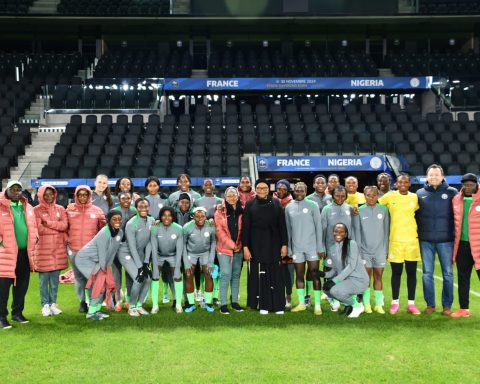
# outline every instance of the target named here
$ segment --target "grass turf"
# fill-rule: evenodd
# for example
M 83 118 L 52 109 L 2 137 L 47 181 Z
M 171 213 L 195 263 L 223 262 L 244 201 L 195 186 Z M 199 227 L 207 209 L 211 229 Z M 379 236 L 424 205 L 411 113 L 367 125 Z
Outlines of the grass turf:
M 217 311 L 212 314 L 200 309 L 190 314 L 175 314 L 168 304 L 161 306 L 159 314 L 138 318 L 130 318 L 125 312 L 111 314 L 110 318 L 100 322 L 88 321 L 80 314 L 72 285 L 60 285 L 58 305 L 65 312 L 60 316 L 43 318 L 40 313 L 38 286 L 38 275 L 33 273 L 24 314 L 30 319 L 30 324 L 14 325 L 14 329 L 1 331 L 0 374 L 2 383 L 50 383 L 131 382 L 154 383 L 165 381 L 178 382 L 200 382 L 204 380 L 211 383 L 267 382 L 272 383 L 301 381 L 312 382 L 371 383 L 404 382 L 415 383 L 432 382 L 436 383 L 475 382 L 478 377 L 478 355 L 480 298 L 471 294 L 471 308 L 474 315 L 466 319 L 453 319 L 444 317 L 439 314 L 414 316 L 406 314 L 406 282 L 403 276 L 401 292 L 401 311 L 396 315 L 363 314 L 359 319 L 348 319 L 330 311 L 327 302 L 321 303 L 325 314 L 314 317 L 312 309 L 301 313 L 287 313 L 283 316 L 271 314 L 262 317 L 255 310 L 223 316 Z M 389 285 L 390 269 L 386 268 L 384 276 L 386 309 L 391 298 Z M 421 287 L 421 273 L 418 273 L 417 302 L 421 310 L 425 307 Z M 240 304 L 245 304 L 246 296 L 245 269 L 242 279 Z M 472 289 L 478 291 L 479 284 L 475 272 L 472 276 Z M 436 280 L 437 303 L 440 303 L 441 282 Z M 455 288 L 454 308 L 458 308 Z

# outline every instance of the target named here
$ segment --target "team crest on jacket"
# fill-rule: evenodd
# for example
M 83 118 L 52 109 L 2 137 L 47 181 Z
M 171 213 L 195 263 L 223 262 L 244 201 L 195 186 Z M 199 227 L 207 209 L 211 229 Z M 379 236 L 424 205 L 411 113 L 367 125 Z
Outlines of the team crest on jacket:
M 448 198 L 448 195 L 444 193 L 444 195 L 443 193 L 441 197 L 443 198 L 441 199 L 445 199 L 444 200 Z
M 178 237 L 177 236 L 176 234 L 172 234 L 171 237 L 172 240 L 174 240 Z
M 209 236 L 210 238 L 210 233 L 209 232 L 205 232 L 204 235 L 204 237 L 208 238 Z
M 115 238 L 115 239 L 117 242 L 121 240 L 121 238 L 118 234 Z
M 307 208 L 303 208 L 303 213 L 308 213 L 308 209 Z
M 350 211 L 348 210 L 344 212 L 346 213 L 345 214 L 348 216 L 350 216 Z
M 377 216 L 377 217 L 380 221 L 383 217 L 383 216 L 380 212 Z

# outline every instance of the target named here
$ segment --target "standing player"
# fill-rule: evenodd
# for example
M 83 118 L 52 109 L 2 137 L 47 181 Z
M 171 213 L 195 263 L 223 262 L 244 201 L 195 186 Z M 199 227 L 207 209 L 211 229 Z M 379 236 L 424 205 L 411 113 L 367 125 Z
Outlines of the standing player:
M 416 278 L 417 263 L 421 258 L 415 216 L 415 212 L 419 209 L 418 198 L 415 193 L 409 192 L 410 184 L 410 177 L 406 174 L 401 174 L 397 177 L 396 184 L 397 191 L 390 191 L 379 199 L 379 203 L 387 207 L 390 215 L 390 230 L 388 260 L 390 262 L 392 269 L 391 283 L 392 287 L 392 303 L 390 309 L 390 314 L 396 314 L 399 309 L 399 297 L 402 273 L 404 264 L 407 275 L 408 303 L 407 308 L 407 312 L 418 316 L 420 312 L 415 304 Z
M 390 191 L 391 178 L 390 174 L 383 172 L 384 173 L 380 173 L 377 177 L 377 186 L 379 190 L 379 197 L 383 197 L 382 196 Z
M 357 207 L 363 204 L 365 204 L 365 197 L 363 193 L 358 192 L 358 180 L 355 176 L 350 176 L 345 179 L 345 185 L 347 192 L 347 196 L 346 203 L 352 206 L 353 207 Z
M 326 179 L 324 175 L 316 175 L 314 178 L 313 189 L 314 187 L 314 192 L 305 198 L 311 200 L 318 204 L 320 214 L 325 206 L 332 202 L 332 196 L 326 193 L 327 183 Z
M 190 188 L 191 180 L 190 176 L 187 174 L 180 174 L 177 178 L 177 182 L 178 190 L 172 193 L 168 198 L 168 205 L 172 207 L 176 207 L 179 201 L 179 196 L 183 193 L 189 193 L 191 200 L 192 207 L 195 200 L 201 197 L 200 194 Z
M 92 195 L 90 187 L 85 185 L 79 185 L 75 191 L 75 202 L 67 207 L 66 212 L 68 220 L 68 230 L 67 253 L 72 266 L 75 278 L 76 294 L 80 301 L 80 305 L 79 312 L 86 313 L 88 309 L 86 302 L 88 299 L 85 294 L 85 287 L 87 280 L 81 272 L 76 267 L 75 259 L 77 252 L 91 240 L 106 224 L 105 216 L 102 210 L 92 204 Z
M 216 204 L 217 205 L 222 203 L 222 199 L 214 195 L 214 189 L 215 187 L 212 179 L 207 178 L 203 182 L 203 187 L 204 195 L 201 197 L 195 200 L 193 206 L 194 208 L 199 207 L 204 207 L 207 211 L 207 219 L 211 219 L 214 217 Z
M 205 309 L 209 312 L 213 312 L 214 308 L 212 304 L 213 281 L 211 275 L 214 269 L 215 248 L 216 248 L 215 228 L 206 224 L 206 209 L 202 207 L 196 207 L 193 212 L 193 220 L 188 223 L 184 226 L 184 242 L 183 257 L 186 281 L 186 292 L 189 305 L 184 311 L 188 313 L 193 312 L 196 308 L 194 301 L 194 287 L 193 282 L 197 261 L 199 261 L 205 278 Z
M 160 223 L 151 227 L 151 240 L 149 245 L 147 245 L 146 256 L 145 262 L 149 264 L 151 256 L 152 264 L 152 281 L 151 285 L 152 303 L 152 314 L 158 313 L 159 309 L 158 305 L 159 283 L 160 271 L 164 271 L 166 268 L 170 268 L 169 274 L 173 274 L 174 284 L 172 291 L 175 298 L 175 311 L 179 313 L 183 312 L 182 305 L 181 306 L 184 287 L 181 275 L 181 267 L 184 244 L 183 231 L 182 227 L 173 221 L 175 213 L 172 207 L 163 207 L 160 211 L 159 217 Z
M 249 176 L 242 176 L 240 180 L 239 187 L 238 185 L 237 189 L 239 193 L 239 199 L 243 209 L 244 208 L 245 208 L 246 203 L 251 200 L 255 198 L 256 194 L 255 190 L 252 188 L 252 184 Z
M 155 221 L 149 214 L 149 204 L 147 200 L 143 198 L 138 198 L 135 203 L 135 207 L 138 213 L 128 221 L 125 227 L 125 232 L 126 242 L 122 242 L 117 257 L 119 261 L 132 281 L 128 303 L 129 307 L 128 314 L 133 317 L 137 317 L 141 315 L 148 315 L 148 313 L 143 307 L 143 303 L 147 297 L 150 284 L 150 280 L 148 264 L 144 264 L 146 249 L 150 242 L 150 231 Z
M 315 303 L 314 314 L 318 316 L 322 314 L 320 303 L 321 297 L 321 287 L 319 278 L 317 272 L 319 268 L 319 257 L 325 258 L 325 251 L 323 240 L 322 225 L 320 213 L 317 204 L 308 199 L 305 199 L 307 187 L 302 181 L 294 185 L 295 201 L 291 202 L 285 209 L 285 214 L 288 237 L 288 254 L 292 259 L 295 267 L 296 275 L 296 286 L 299 303 L 296 307 L 292 309 L 292 312 L 298 312 L 306 310 L 305 300 L 305 284 L 304 280 L 305 272 L 305 261 L 308 266 L 307 276 L 313 281 Z
M 147 192 L 147 196 L 145 196 L 149 203 L 149 215 L 157 220 L 160 211 L 164 206 L 168 205 L 168 199 L 164 199 L 159 193 L 160 185 L 160 181 L 157 177 L 151 176 L 145 181 L 145 188 Z
M 364 190 L 366 200 L 366 204 L 361 206 L 358 211 L 359 216 L 356 239 L 360 254 L 364 261 L 370 280 L 373 273 L 374 283 L 374 310 L 378 313 L 384 314 L 384 300 L 382 280 L 388 249 L 389 227 L 390 223 L 388 209 L 383 206 L 378 204 L 378 198 L 379 192 L 377 186 L 367 186 Z M 370 301 L 370 284 L 363 294 L 363 302 L 366 314 L 372 312 Z

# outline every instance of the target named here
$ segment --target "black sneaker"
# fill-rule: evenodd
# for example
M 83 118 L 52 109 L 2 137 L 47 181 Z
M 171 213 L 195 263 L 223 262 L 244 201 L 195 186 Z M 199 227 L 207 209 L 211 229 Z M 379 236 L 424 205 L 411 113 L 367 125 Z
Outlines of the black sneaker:
M 225 315 L 229 315 L 230 313 L 226 305 L 222 305 L 220 308 L 220 313 Z
M 6 318 L 0 318 L 0 328 L 5 329 L 9 329 L 13 327 L 11 325 Z
M 243 312 L 244 310 L 243 306 L 242 308 L 238 303 L 232 303 L 231 305 L 232 309 L 233 309 L 238 312 Z
M 17 315 L 12 315 L 12 320 L 16 322 L 18 322 L 22 324 L 26 324 L 29 323 L 29 320 L 26 319 L 23 315 L 24 314 L 21 314 Z
M 346 316 L 350 315 L 351 311 L 352 313 L 353 307 L 351 306 L 345 306 L 343 311 L 342 311 L 338 314 Z
M 79 310 L 77 310 L 81 313 L 87 313 L 88 311 L 88 306 L 85 301 L 83 301 L 80 303 Z
M 213 305 L 215 306 L 219 306 L 220 304 L 219 300 L 217 299 L 213 299 Z

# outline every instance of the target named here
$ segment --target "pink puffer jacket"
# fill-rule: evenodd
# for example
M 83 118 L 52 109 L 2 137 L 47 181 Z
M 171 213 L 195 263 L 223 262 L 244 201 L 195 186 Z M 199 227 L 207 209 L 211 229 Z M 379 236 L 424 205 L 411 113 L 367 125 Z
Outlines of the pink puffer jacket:
M 68 221 L 65 208 L 55 203 L 57 198 L 57 191 L 53 186 L 47 185 L 40 187 L 37 194 L 39 203 L 34 209 L 39 236 L 39 240 L 36 247 L 36 271 L 41 272 L 49 272 L 64 269 L 68 267 L 66 248 Z M 55 197 L 53 203 L 47 203 L 44 199 L 44 193 L 47 188 L 53 189 Z
M 106 224 L 105 216 L 102 209 L 92 204 L 92 193 L 90 187 L 86 185 L 79 185 L 75 191 L 75 203 L 68 206 L 66 212 L 68 219 L 68 243 L 70 248 L 73 252 L 77 252 L 93 238 Z M 78 201 L 77 194 L 82 189 L 89 192 L 89 198 L 86 204 L 82 204 Z
M 0 277 L 16 279 L 15 271 L 17 262 L 18 248 L 15 235 L 13 215 L 10 206 L 11 200 L 7 199 L 3 191 L 0 195 L 0 243 L 3 243 L 0 246 Z M 29 205 L 27 200 L 23 195 L 19 198 L 23 205 L 24 212 L 28 231 L 28 237 L 27 250 L 31 271 L 35 270 L 36 263 L 35 256 L 35 247 L 38 240 L 38 235 L 35 217 L 33 207 Z
M 480 271 L 480 187 L 477 192 L 472 195 L 472 202 L 468 216 L 469 236 L 469 241 L 475 269 Z M 455 235 L 453 257 L 453 262 L 456 261 L 460 240 L 462 228 L 464 203 L 463 202 L 464 196 L 463 189 L 452 199 L 454 219 L 454 227 Z
M 225 255 L 233 256 L 233 249 L 237 246 L 241 247 L 242 225 L 242 214 L 238 215 L 238 232 L 237 241 L 235 242 L 232 240 L 229 229 L 228 224 L 226 212 L 225 202 L 218 205 L 215 212 L 214 217 L 215 224 L 216 228 L 216 236 L 217 240 L 216 245 L 216 251 Z

